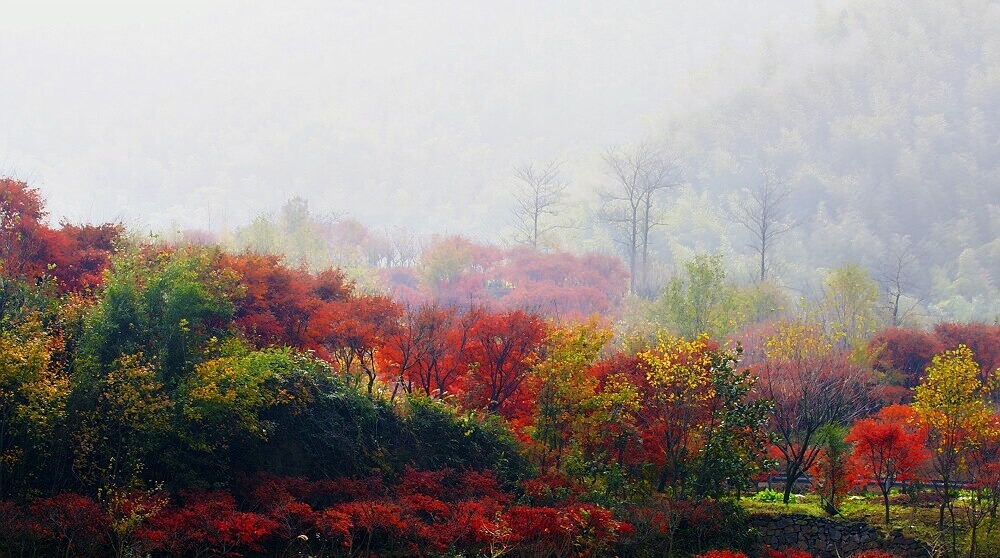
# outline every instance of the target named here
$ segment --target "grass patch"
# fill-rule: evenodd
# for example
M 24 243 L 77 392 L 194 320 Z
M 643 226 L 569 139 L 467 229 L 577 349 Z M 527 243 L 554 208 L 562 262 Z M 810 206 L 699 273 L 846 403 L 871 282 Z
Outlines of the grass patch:
M 862 494 L 845 497 L 838 505 L 840 513 L 837 518 L 850 521 L 861 521 L 884 530 L 899 530 L 906 536 L 918 539 L 941 552 L 941 556 L 948 556 L 951 546 L 951 536 L 946 523 L 946 532 L 942 533 L 939 528 L 939 510 L 932 498 L 926 498 L 918 502 L 910 502 L 898 497 L 893 499 L 897 502 L 890 505 L 891 524 L 886 527 L 884 503 L 880 494 Z M 749 514 L 768 515 L 799 514 L 818 517 L 830 517 L 823 510 L 820 498 L 815 494 L 797 495 L 787 506 L 779 500 L 775 502 L 768 497 L 756 500 L 752 495 L 739 501 Z M 979 528 L 976 558 L 994 558 L 1000 555 L 1000 517 L 991 528 L 987 519 Z M 955 556 L 967 557 L 971 534 L 964 521 L 963 511 L 960 504 L 956 502 L 957 542 Z
M 826 516 L 821 507 L 819 498 L 814 495 L 793 495 L 788 505 L 783 504 L 780 499 L 777 501 L 763 501 L 750 498 L 742 499 L 741 502 L 745 509 L 752 514 L 770 515 L 797 514 L 812 516 Z

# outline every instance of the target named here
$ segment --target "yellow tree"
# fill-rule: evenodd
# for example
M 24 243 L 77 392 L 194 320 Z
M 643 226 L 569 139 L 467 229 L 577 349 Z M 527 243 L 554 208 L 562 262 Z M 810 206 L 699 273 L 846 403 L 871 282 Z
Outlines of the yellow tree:
M 711 358 L 708 338 L 704 335 L 693 340 L 670 338 L 660 332 L 657 347 L 639 354 L 639 358 L 646 366 L 646 377 L 650 390 L 648 406 L 652 412 L 653 425 L 660 433 L 660 447 L 664 464 L 658 482 L 658 490 L 663 492 L 669 483 L 675 496 L 680 496 L 682 481 L 689 473 L 686 469 L 704 434 L 703 428 L 709 401 L 716 395 L 711 374 Z
M 991 412 L 987 400 L 987 392 L 979 378 L 979 366 L 973 357 L 972 351 L 964 345 L 959 345 L 957 349 L 945 351 L 934 357 L 922 383 L 916 387 L 914 407 L 920 418 L 929 428 L 930 445 L 934 451 L 933 462 L 935 470 L 942 482 L 942 497 L 939 513 L 939 527 L 944 528 L 945 511 L 949 510 L 951 515 L 954 546 L 954 512 L 950 496 L 950 492 L 955 475 L 962 466 L 966 453 L 974 448 L 977 435 L 991 427 Z
M 52 355 L 60 342 L 45 332 L 37 318 L 31 317 L 20 326 L 0 333 L 0 498 L 3 498 L 11 481 L 24 477 L 30 454 L 42 459 L 50 445 L 53 429 L 66 418 L 66 401 L 69 389 L 69 379 L 53 364 Z
M 171 410 L 174 405 L 159 376 L 159 369 L 141 354 L 123 355 L 112 363 L 107 372 L 92 388 L 96 392 L 94 407 L 79 412 L 80 426 L 75 433 L 74 469 L 84 482 L 106 490 L 117 488 L 142 486 L 147 465 L 158 460 L 168 442 L 171 425 Z M 79 382 L 74 389 L 81 391 L 88 388 Z
M 879 294 L 878 285 L 865 270 L 856 264 L 850 264 L 836 269 L 824 279 L 823 297 L 818 308 L 818 318 L 825 326 L 828 334 L 839 349 L 858 349 L 864 346 L 879 327 L 879 322 L 876 312 Z
M 724 351 L 703 335 L 695 339 L 672 339 L 661 335 L 657 347 L 637 355 L 645 368 L 646 389 L 640 416 L 646 429 L 646 444 L 653 461 L 662 462 L 657 489 L 663 492 L 668 486 L 675 497 L 718 497 L 728 489 L 741 488 L 763 459 L 767 437 L 764 429 L 770 404 L 748 397 L 757 379 L 747 370 L 737 369 L 741 350 Z
M 557 469 L 561 467 L 563 454 L 585 421 L 586 415 L 594 410 L 598 379 L 590 373 L 590 369 L 599 352 L 611 338 L 612 333 L 598 325 L 595 318 L 585 323 L 552 328 L 548 334 L 544 350 L 545 358 L 536 365 L 533 370 L 540 383 L 536 404 L 536 421 L 531 435 L 542 445 L 543 450 L 540 461 L 542 467 L 548 466 L 550 457 Z

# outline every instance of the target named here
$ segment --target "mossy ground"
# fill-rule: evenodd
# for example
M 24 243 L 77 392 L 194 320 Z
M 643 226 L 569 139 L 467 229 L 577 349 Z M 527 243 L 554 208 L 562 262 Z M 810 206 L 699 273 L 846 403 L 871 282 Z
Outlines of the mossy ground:
M 946 511 L 946 524 L 944 532 L 939 528 L 939 511 L 936 494 L 927 493 L 916 499 L 902 494 L 891 495 L 890 514 L 891 523 L 886 527 L 884 519 L 884 504 L 880 494 L 852 494 L 838 501 L 839 517 L 845 520 L 862 521 L 887 530 L 900 530 L 907 536 L 919 539 L 937 551 L 940 556 L 968 557 L 971 540 L 971 534 L 965 509 L 960 501 L 956 502 L 954 511 L 957 526 L 955 536 L 955 553 L 951 552 L 952 543 L 949 525 L 950 516 Z M 775 502 L 755 500 L 753 496 L 742 498 L 741 503 L 749 513 L 766 515 L 795 514 L 814 516 L 829 516 L 824 510 L 819 496 L 814 494 L 794 495 L 787 506 L 779 500 Z M 978 527 L 976 558 L 994 558 L 1000 555 L 1000 514 L 993 522 L 987 516 Z

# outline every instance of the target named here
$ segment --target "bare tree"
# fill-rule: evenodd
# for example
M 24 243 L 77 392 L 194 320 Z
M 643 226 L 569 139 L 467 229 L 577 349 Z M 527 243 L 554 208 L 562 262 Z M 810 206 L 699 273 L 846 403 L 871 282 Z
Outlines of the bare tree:
M 550 218 L 555 217 L 561 209 L 561 203 L 566 184 L 560 178 L 560 163 L 554 160 L 537 170 L 531 162 L 514 168 L 514 175 L 519 183 L 515 192 L 515 205 L 512 211 L 514 220 L 516 242 L 537 249 L 548 232 L 567 226 L 551 221 Z
M 649 235 L 653 227 L 662 224 L 656 194 L 680 184 L 681 170 L 673 161 L 667 159 L 655 145 L 644 142 L 630 148 L 609 148 L 604 155 L 607 172 L 613 183 L 611 187 L 600 193 L 604 204 L 598 216 L 614 230 L 614 241 L 622 247 L 628 260 L 630 275 L 630 292 L 635 293 L 646 289 L 649 252 Z
M 792 190 L 772 170 L 761 170 L 761 180 L 751 187 L 744 190 L 744 197 L 730 213 L 730 220 L 741 225 L 751 233 L 752 241 L 748 246 L 752 248 L 759 258 L 759 279 L 762 283 L 767 279 L 769 260 L 778 238 L 797 227 L 800 223 L 787 217 L 787 205 Z
M 887 299 L 886 308 L 892 327 L 899 327 L 919 305 L 920 300 L 912 297 L 911 294 L 915 288 L 913 277 L 918 258 L 908 237 L 896 240 L 885 256 L 877 262 L 878 276 L 878 281 Z

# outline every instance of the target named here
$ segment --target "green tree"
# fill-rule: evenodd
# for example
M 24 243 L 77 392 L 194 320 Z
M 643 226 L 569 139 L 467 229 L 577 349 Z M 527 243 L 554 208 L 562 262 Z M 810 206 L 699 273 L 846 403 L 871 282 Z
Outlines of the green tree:
M 123 355 L 141 355 L 154 360 L 164 382 L 170 385 L 205 358 L 205 349 L 210 340 L 229 336 L 234 309 L 232 301 L 237 289 L 236 279 L 232 272 L 217 265 L 219 254 L 216 250 L 189 248 L 173 252 L 144 248 L 117 257 L 106 276 L 106 288 L 86 319 L 81 347 L 83 366 L 93 373 L 105 369 Z
M 865 270 L 856 264 L 850 264 L 838 268 L 828 275 L 824 282 L 823 295 L 818 307 L 818 318 L 837 348 L 861 350 L 880 325 L 878 317 L 879 291 L 878 285 Z
M 662 316 L 669 330 L 678 336 L 692 338 L 705 334 L 716 339 L 722 338 L 734 331 L 741 313 L 738 289 L 726 281 L 726 275 L 721 254 L 699 254 L 684 264 L 684 276 L 673 276 L 664 289 L 654 309 L 656 315 Z
M 718 496 L 728 488 L 742 488 L 763 462 L 765 445 L 768 440 L 763 427 L 768 419 L 769 403 L 762 400 L 752 400 L 748 397 L 756 381 L 749 371 L 736 369 L 741 351 L 722 351 L 704 336 L 691 340 L 661 336 L 657 347 L 639 354 L 639 359 L 645 366 L 649 389 L 642 412 L 650 422 L 648 426 L 661 435 L 655 446 L 663 454 L 665 463 L 660 473 L 657 487 L 660 492 L 669 487 L 674 496 L 683 498 L 690 496 Z
M 549 457 L 553 460 L 552 465 L 557 469 L 561 468 L 563 455 L 578 434 L 585 435 L 581 431 L 587 415 L 593 411 L 598 389 L 598 380 L 589 371 L 600 350 L 611 340 L 611 331 L 599 328 L 595 319 L 586 323 L 550 329 L 543 350 L 544 358 L 534 366 L 533 371 L 540 384 L 535 401 L 536 415 L 532 436 L 543 447 L 539 465 L 543 468 L 549 465 Z

